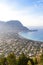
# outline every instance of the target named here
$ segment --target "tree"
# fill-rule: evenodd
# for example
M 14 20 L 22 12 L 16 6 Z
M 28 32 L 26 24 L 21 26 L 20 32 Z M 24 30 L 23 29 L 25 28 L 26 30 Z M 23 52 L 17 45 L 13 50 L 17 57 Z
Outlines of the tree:
M 7 59 L 8 65 L 16 65 L 16 57 L 14 53 L 10 53 L 7 57 Z
M 27 65 L 32 65 L 30 61 L 28 61 Z
M 38 63 L 37 58 L 35 56 L 33 59 L 34 64 L 37 65 Z
M 40 64 L 43 65 L 43 54 L 41 54 L 40 59 Z
M 19 57 L 18 61 L 18 65 L 27 65 L 28 59 L 24 54 L 23 52 Z
M 5 57 L 1 58 L 0 59 L 0 65 L 7 65 L 7 61 Z

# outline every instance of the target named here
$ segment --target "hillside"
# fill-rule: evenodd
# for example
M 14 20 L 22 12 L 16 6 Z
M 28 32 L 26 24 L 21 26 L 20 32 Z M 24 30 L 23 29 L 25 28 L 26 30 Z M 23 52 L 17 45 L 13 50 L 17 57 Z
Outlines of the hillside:
M 19 56 L 22 52 L 28 56 L 34 56 L 43 52 L 43 42 L 39 42 L 26 39 L 22 37 L 18 34 L 16 34 L 22 31 L 30 31 L 25 27 L 18 21 L 9 21 L 7 22 L 0 22 L 0 58 L 2 53 L 4 55 L 6 56 L 13 51 L 16 55 L 17 56 Z
M 17 32 L 15 33 L 19 32 L 24 31 L 29 31 L 28 28 L 24 27 L 20 22 L 21 21 L 16 20 L 13 20 L 5 22 L 0 21 L 0 32 Z

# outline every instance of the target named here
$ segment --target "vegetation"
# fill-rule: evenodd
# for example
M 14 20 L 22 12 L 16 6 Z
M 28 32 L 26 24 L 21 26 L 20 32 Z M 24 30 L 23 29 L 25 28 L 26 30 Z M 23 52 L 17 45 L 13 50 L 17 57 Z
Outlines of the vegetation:
M 43 54 L 39 55 L 41 56 L 35 57 L 31 57 L 31 58 L 26 56 L 23 52 L 19 57 L 15 57 L 17 56 L 13 53 L 11 53 L 6 57 L 2 56 L 4 57 L 0 57 L 0 65 L 43 65 Z M 39 60 L 39 61 L 38 62 L 38 60 Z

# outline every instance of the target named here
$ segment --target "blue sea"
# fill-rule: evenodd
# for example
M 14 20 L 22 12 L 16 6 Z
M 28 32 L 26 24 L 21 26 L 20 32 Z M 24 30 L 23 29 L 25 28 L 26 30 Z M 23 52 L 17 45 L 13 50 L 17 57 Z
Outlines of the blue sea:
M 25 38 L 28 39 L 36 41 L 39 41 L 43 42 L 43 28 L 41 27 L 36 28 L 38 27 L 31 27 L 28 29 L 33 30 L 37 29 L 37 31 L 34 31 L 30 32 L 32 31 L 26 32 L 20 32 L 20 35 Z

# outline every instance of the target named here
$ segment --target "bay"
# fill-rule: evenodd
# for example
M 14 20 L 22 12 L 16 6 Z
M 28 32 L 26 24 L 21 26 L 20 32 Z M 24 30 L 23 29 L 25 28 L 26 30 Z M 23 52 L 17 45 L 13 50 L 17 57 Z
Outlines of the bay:
M 33 31 L 25 32 L 20 32 L 19 34 L 23 37 L 27 39 L 34 40 L 35 41 L 39 41 L 43 42 L 43 28 L 37 28 L 37 31 Z M 32 29 L 34 30 L 33 27 Z

